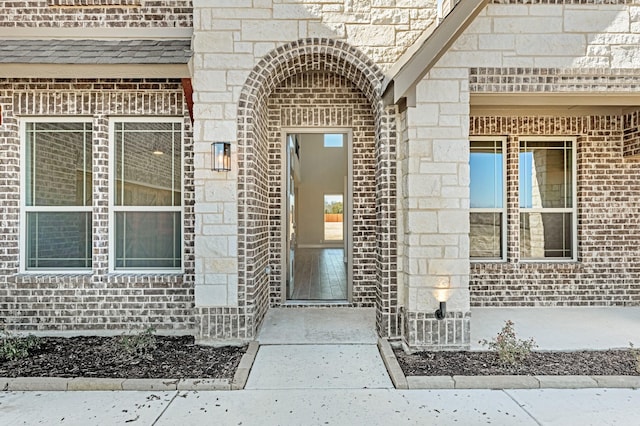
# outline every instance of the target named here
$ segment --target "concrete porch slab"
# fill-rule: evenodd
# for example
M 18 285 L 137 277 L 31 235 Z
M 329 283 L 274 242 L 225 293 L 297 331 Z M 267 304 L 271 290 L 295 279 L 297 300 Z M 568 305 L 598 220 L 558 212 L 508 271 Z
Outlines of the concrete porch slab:
M 506 320 L 512 320 L 518 337 L 522 339 L 533 337 L 538 346 L 535 350 L 601 350 L 617 348 L 629 348 L 629 343 L 633 342 L 634 346 L 640 347 L 640 307 L 577 307 L 573 308 L 551 307 L 535 307 L 531 308 L 471 308 L 471 350 L 486 350 L 478 342 L 483 339 L 492 340 L 502 328 Z
M 261 346 L 248 379 L 245 389 L 333 389 L 394 388 L 388 375 L 376 345 L 271 345 Z
M 305 307 L 303 308 L 272 308 L 268 310 L 257 338 L 258 342 L 262 345 L 279 344 L 376 344 L 378 338 L 375 328 L 375 310 L 367 308 L 321 308 Z

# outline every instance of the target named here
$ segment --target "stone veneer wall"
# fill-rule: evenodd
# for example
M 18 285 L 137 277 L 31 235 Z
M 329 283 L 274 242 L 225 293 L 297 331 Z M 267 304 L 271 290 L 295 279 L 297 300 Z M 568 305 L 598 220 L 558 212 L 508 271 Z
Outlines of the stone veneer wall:
M 436 22 L 436 0 L 385 2 L 330 0 L 297 0 L 240 2 L 232 0 L 205 1 L 195 0 L 194 5 L 193 71 L 195 127 L 196 197 L 199 209 L 196 215 L 196 271 L 195 294 L 202 339 L 252 338 L 269 304 L 269 278 L 266 274 L 268 242 L 269 216 L 268 184 L 260 174 L 268 163 L 268 128 L 266 102 L 272 90 L 286 79 L 308 71 L 325 71 L 345 77 L 367 97 L 375 118 L 376 164 L 385 164 L 375 172 L 375 190 L 379 192 L 367 219 L 379 231 L 373 238 L 376 248 L 374 277 L 378 287 L 366 298 L 378 300 L 378 328 L 386 333 L 397 334 L 397 321 L 390 302 L 396 298 L 395 224 L 394 123 L 392 112 L 385 112 L 377 94 L 383 77 L 382 70 L 391 67 L 422 33 Z M 206 168 L 210 160 L 208 145 L 215 140 L 232 141 L 232 172 L 211 175 Z
M 468 146 L 470 106 L 474 93 L 497 95 L 532 94 L 587 93 L 591 94 L 637 93 L 639 87 L 637 68 L 640 25 L 637 1 L 537 0 L 506 0 L 491 2 L 476 18 L 416 87 L 416 108 L 408 108 L 404 122 L 407 134 L 402 143 L 398 179 L 402 186 L 399 209 L 402 213 L 401 259 L 402 289 L 401 302 L 405 311 L 404 340 L 409 347 L 442 348 L 468 345 L 469 306 L 477 300 L 477 293 L 469 293 L 468 226 Z M 447 306 L 452 315 L 460 315 L 461 326 L 445 324 L 454 318 L 449 316 L 439 325 L 432 317 L 437 304 L 432 294 L 438 274 L 451 275 L 453 290 Z M 526 280 L 538 276 L 519 274 L 521 289 L 535 292 Z M 627 291 L 626 301 L 635 290 L 628 286 L 628 290 L 617 288 L 613 292 Z M 508 297 L 510 289 L 500 288 L 501 296 Z M 461 332 L 447 333 L 443 339 L 442 329 Z M 548 279 L 562 279 L 562 272 Z M 556 266 L 558 272 L 564 266 Z
M 202 307 L 201 339 L 252 338 L 268 307 L 282 302 L 280 280 L 282 272 L 278 263 L 281 247 L 280 172 L 280 126 L 348 126 L 354 130 L 354 173 L 357 178 L 355 184 L 354 227 L 359 234 L 360 246 L 354 247 L 357 268 L 354 301 L 357 306 L 373 306 L 377 299 L 386 301 L 375 305 L 378 309 L 378 327 L 382 334 L 397 333 L 397 322 L 387 300 L 395 299 L 395 254 L 386 247 L 395 243 L 393 205 L 389 200 L 395 200 L 392 153 L 395 146 L 394 117 L 392 109 L 384 110 L 377 94 L 382 75 L 380 70 L 358 50 L 342 42 L 326 39 L 306 39 L 283 46 L 267 55 L 252 71 L 240 96 L 238 120 L 238 268 L 237 307 Z M 220 319 L 232 322 L 229 329 L 220 324 Z M 271 266 L 274 277 L 269 277 L 265 266 Z M 376 231 L 381 233 L 377 238 L 385 241 L 377 246 Z M 208 285 L 196 285 L 196 303 L 199 289 Z M 377 187 L 382 191 L 377 198 L 375 191 Z M 311 94 L 311 88 L 317 89 L 318 93 Z M 292 100 L 297 100 L 295 109 Z M 384 282 L 376 281 L 379 276 Z
M 84 80 L 2 79 L 0 83 L 0 102 L 3 118 L 0 128 L 0 201 L 3 207 L 0 216 L 0 317 L 9 329 L 24 331 L 52 331 L 93 332 L 100 330 L 115 333 L 135 327 L 153 326 L 161 332 L 194 333 L 195 320 L 193 301 L 194 259 L 194 219 L 193 148 L 190 123 L 179 80 Z M 184 274 L 109 274 L 108 269 L 109 228 L 108 195 L 110 191 L 109 170 L 109 116 L 183 116 L 184 182 Z M 86 274 L 19 274 L 20 150 L 19 120 L 21 116 L 92 117 L 93 127 L 92 169 L 93 173 L 93 248 L 92 271 Z
M 192 0 L 172 0 L 164 1 L 146 0 L 142 1 L 122 0 L 43 0 L 33 1 L 5 1 L 0 4 L 0 27 L 10 27 L 21 28 L 30 27 L 53 28 L 73 28 L 106 27 L 122 28 L 179 27 L 192 27 L 193 17 Z
M 640 304 L 640 163 L 623 159 L 623 117 L 617 116 L 503 116 L 480 117 L 471 118 L 470 135 L 504 135 L 508 136 L 507 159 L 507 207 L 508 235 L 506 263 L 472 263 L 470 288 L 472 306 L 600 306 Z M 519 262 L 518 163 L 519 135 L 560 136 L 577 136 L 577 210 L 578 232 L 577 262 Z
M 399 227 L 400 272 L 403 284 L 400 302 L 403 307 L 403 343 L 412 349 L 448 350 L 469 348 L 470 338 L 470 321 L 468 283 L 469 265 L 469 158 L 468 137 L 469 91 L 467 70 L 433 70 L 417 88 L 417 107 L 407 109 L 401 122 L 403 126 L 398 159 L 398 181 L 402 189 L 398 192 Z M 446 319 L 437 320 L 434 315 L 438 305 L 434 295 L 440 279 L 448 279 L 451 287 Z

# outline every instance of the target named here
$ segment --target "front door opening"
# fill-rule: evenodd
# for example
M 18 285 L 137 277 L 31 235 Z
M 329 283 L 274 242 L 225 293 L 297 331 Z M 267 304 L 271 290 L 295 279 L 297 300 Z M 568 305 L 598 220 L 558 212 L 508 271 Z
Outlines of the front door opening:
M 350 201 L 349 133 L 334 132 L 304 133 L 286 134 L 286 160 L 284 181 L 286 185 L 284 189 L 286 202 L 284 218 L 285 218 L 286 298 L 291 301 L 347 301 L 350 297 L 350 249 L 349 245 Z

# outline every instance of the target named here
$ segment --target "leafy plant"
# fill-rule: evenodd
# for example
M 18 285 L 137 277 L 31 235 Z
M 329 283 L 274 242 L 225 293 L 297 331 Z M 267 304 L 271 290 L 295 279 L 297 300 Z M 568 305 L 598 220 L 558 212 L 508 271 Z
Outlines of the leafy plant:
M 495 338 L 490 341 L 483 339 L 479 343 L 487 347 L 491 350 L 497 351 L 500 361 L 510 365 L 515 365 L 520 363 L 529 356 L 533 348 L 538 347 L 533 338 L 527 340 L 517 339 L 514 328 L 514 324 L 511 320 L 507 320 L 501 331 L 497 334 Z
M 640 349 L 634 347 L 633 343 L 631 341 L 630 344 L 630 351 L 635 361 L 636 365 L 635 367 L 637 372 L 640 373 Z
M 39 349 L 41 345 L 41 339 L 34 335 L 30 335 L 23 337 L 16 336 L 8 331 L 0 331 L 0 358 L 8 360 L 14 360 L 29 357 L 30 351 Z
M 154 334 L 156 330 L 152 327 L 149 327 L 135 334 L 124 334 L 118 337 L 118 345 L 122 352 L 123 356 L 129 359 L 138 359 L 153 360 L 152 352 L 156 347 L 156 338 Z

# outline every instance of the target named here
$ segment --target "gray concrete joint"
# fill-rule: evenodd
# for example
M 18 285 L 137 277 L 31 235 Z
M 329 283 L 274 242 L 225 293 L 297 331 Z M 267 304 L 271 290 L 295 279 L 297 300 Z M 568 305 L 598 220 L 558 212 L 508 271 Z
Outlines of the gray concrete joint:
M 378 348 L 385 366 L 393 384 L 396 389 L 409 389 L 407 379 L 403 372 L 395 355 L 387 339 L 383 338 L 378 338 Z
M 231 383 L 231 390 L 240 390 L 244 389 L 248 379 L 248 377 L 258 352 L 260 346 L 257 341 L 251 341 L 245 353 L 242 357 Z

